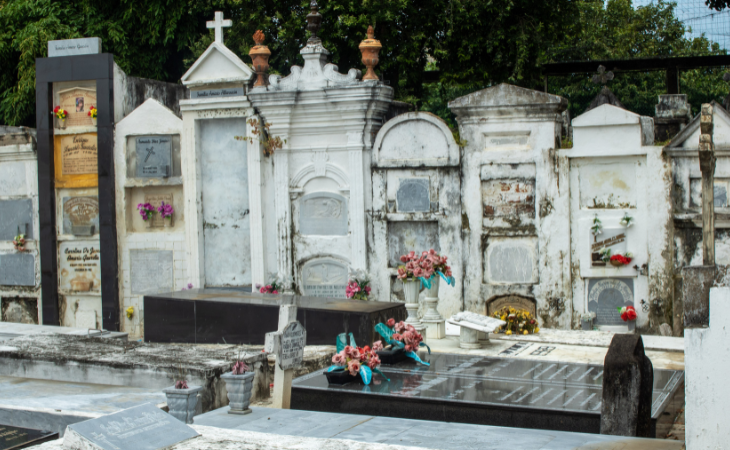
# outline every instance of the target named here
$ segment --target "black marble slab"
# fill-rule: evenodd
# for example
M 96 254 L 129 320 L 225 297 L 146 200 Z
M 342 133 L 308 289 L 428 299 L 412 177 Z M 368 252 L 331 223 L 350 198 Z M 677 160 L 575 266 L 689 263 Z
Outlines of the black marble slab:
M 144 342 L 183 343 L 229 343 L 258 345 L 264 343 L 266 333 L 278 330 L 279 305 L 294 304 L 298 306 L 297 320 L 304 325 L 307 331 L 307 345 L 334 345 L 336 336 L 341 333 L 353 333 L 359 345 L 371 344 L 380 337 L 374 331 L 375 325 L 392 317 L 398 320 L 404 320 L 407 314 L 403 303 L 376 302 L 279 294 L 275 295 L 245 292 L 237 290 L 205 288 L 144 296 L 145 328 Z
M 0 424 L 0 450 L 11 450 L 26 448 L 37 445 L 41 443 L 57 439 L 59 437 L 58 433 L 20 427 L 5 425 Z
M 370 386 L 355 382 L 339 386 L 329 385 L 321 370 L 293 380 L 291 408 L 327 412 L 376 415 L 416 419 L 579 432 L 599 433 L 603 375 L 603 366 L 526 359 L 444 354 L 427 354 L 420 352 L 421 359 L 432 362 L 430 366 L 417 365 L 410 359 L 391 366 L 380 366 L 389 381 L 376 374 Z M 684 372 L 655 369 L 652 412 L 654 430 L 658 420 L 663 418 L 675 395 L 683 391 Z

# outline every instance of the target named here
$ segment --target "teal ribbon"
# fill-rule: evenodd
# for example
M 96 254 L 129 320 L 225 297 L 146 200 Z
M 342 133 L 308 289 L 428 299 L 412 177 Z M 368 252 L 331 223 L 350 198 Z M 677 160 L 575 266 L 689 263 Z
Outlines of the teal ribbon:
M 406 345 L 401 341 L 392 339 L 392 335 L 394 334 L 394 330 L 382 323 L 380 323 L 375 326 L 375 331 L 379 333 L 386 342 L 388 344 L 398 348 L 403 349 Z M 430 366 L 430 363 L 422 361 L 415 352 L 411 351 L 405 352 L 406 356 L 411 358 L 420 363 L 425 365 Z M 428 349 L 428 353 L 431 353 L 430 347 L 422 341 L 418 346 L 424 346 Z
M 431 284 L 430 279 L 431 278 L 427 279 L 423 277 L 418 277 L 418 278 L 421 282 L 421 286 L 426 288 L 429 289 L 431 288 Z
M 455 280 L 453 276 L 446 277 L 441 271 L 440 271 L 435 272 L 440 275 L 447 283 L 448 285 L 455 286 Z

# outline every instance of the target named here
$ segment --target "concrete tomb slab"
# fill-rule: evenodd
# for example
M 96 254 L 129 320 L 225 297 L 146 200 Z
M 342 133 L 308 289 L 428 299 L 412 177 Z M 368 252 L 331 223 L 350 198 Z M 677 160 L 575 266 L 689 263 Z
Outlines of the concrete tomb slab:
M 9 200 L 0 200 L 0 240 L 8 241 L 12 241 L 18 232 L 26 234 L 26 239 L 34 239 L 33 230 L 33 204 L 30 198 L 25 199 Z
M 401 178 L 398 190 L 396 196 L 398 212 L 429 212 L 431 207 L 429 188 L 429 178 Z
M 35 270 L 35 256 L 28 253 L 11 253 L 9 254 L 0 254 L 0 285 L 11 286 L 35 286 L 36 281 Z
M 130 250 L 130 277 L 131 291 L 133 295 L 146 294 L 169 291 L 173 289 L 173 251 L 143 250 Z
M 171 415 L 148 403 L 105 416 L 79 423 L 69 425 L 64 438 L 64 446 L 71 448 L 82 448 L 110 450 L 156 450 L 170 447 L 176 444 L 201 436 L 194 429 L 176 419 Z
M 439 235 L 439 224 L 435 221 L 400 221 L 396 222 L 388 222 L 388 259 L 390 267 L 398 267 L 401 263 L 399 257 L 412 251 L 420 252 L 432 248 L 440 252 Z

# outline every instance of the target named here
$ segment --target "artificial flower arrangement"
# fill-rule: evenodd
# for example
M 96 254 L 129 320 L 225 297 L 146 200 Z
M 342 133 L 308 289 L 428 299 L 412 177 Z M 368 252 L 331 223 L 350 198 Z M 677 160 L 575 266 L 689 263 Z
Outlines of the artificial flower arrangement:
M 593 224 L 591 228 L 591 231 L 594 236 L 596 236 L 602 233 L 602 228 L 603 228 L 601 220 L 599 219 L 597 215 L 596 215 L 593 220 Z
M 629 216 L 626 212 L 620 221 L 620 224 L 627 228 L 631 226 L 632 225 L 634 221 L 633 217 Z
M 171 220 L 172 217 L 174 213 L 174 210 L 172 206 L 173 205 L 167 204 L 163 201 L 159 207 L 157 209 L 163 219 L 166 219 Z
M 149 221 L 152 216 L 155 212 L 155 210 L 154 206 L 149 203 L 141 203 L 136 206 L 139 212 L 139 213 L 144 221 Z
M 90 118 L 95 119 L 97 118 L 97 108 L 93 105 L 92 104 L 87 114 Z
M 453 276 L 451 268 L 448 264 L 446 256 L 439 255 L 433 248 L 428 251 L 424 251 L 421 258 L 429 261 L 433 269 L 434 273 L 438 275 L 451 286 L 455 286 L 455 280 Z
M 632 260 L 631 254 L 627 252 L 624 254 L 617 254 L 610 256 L 609 263 L 616 267 L 619 267 L 630 264 Z
M 362 270 L 357 270 L 352 275 L 346 286 L 346 297 L 360 300 L 367 301 L 371 291 L 369 276 Z
M 239 359 L 239 360 L 234 363 L 231 373 L 234 375 L 242 375 L 248 372 L 251 370 L 249 366 L 243 361 Z
M 413 326 L 402 321 L 396 323 L 394 318 L 389 318 L 386 324 L 380 323 L 375 326 L 375 330 L 379 333 L 389 348 L 391 350 L 404 352 L 404 355 L 424 365 L 431 365 L 421 360 L 416 352 L 421 347 L 427 347 L 429 355 L 431 352 L 430 347 L 423 342 L 423 337 Z M 380 350 L 387 350 L 385 347 Z
M 430 289 L 431 285 L 430 280 L 434 273 L 433 261 L 424 257 L 424 254 L 417 256 L 415 251 L 412 251 L 407 254 L 400 257 L 400 261 L 405 264 L 399 266 L 397 270 L 397 278 L 404 282 L 420 280 L 422 285 Z
M 53 111 L 54 115 L 60 120 L 65 120 L 68 114 L 66 110 L 62 109 L 60 106 L 56 106 Z
M 538 333 L 539 329 L 537 321 L 533 318 L 529 312 L 523 309 L 519 309 L 509 306 L 504 306 L 504 307 L 493 313 L 493 317 L 505 321 L 506 325 L 495 330 L 496 333 L 503 331 L 505 335 L 520 334 L 526 335 Z
M 13 242 L 14 247 L 17 252 L 25 252 L 26 250 L 26 238 L 25 234 L 19 233 L 14 237 Z
M 377 351 L 383 348 L 381 341 L 376 341 L 371 349 L 369 346 L 357 347 L 353 334 L 349 332 L 349 345 L 347 345 L 347 335 L 343 333 L 337 336 L 337 352 L 332 358 L 333 365 L 328 368 L 325 373 L 330 383 L 335 384 L 343 384 L 347 382 L 356 380 L 358 375 L 365 385 L 369 385 L 372 379 L 373 372 L 378 373 L 389 381 L 379 369 L 380 361 Z
M 635 321 L 637 317 L 636 311 L 634 307 L 632 306 L 626 306 L 624 307 L 617 307 L 619 313 L 623 321 L 627 322 L 630 321 Z

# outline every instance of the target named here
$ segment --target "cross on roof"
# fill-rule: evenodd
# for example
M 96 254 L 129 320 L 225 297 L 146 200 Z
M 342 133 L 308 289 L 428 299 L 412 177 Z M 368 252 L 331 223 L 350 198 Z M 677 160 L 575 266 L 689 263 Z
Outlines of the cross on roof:
M 602 65 L 599 65 L 598 69 L 598 74 L 592 76 L 592 82 L 600 85 L 604 85 L 615 77 L 612 71 L 606 72 L 606 68 Z
M 214 21 L 207 21 L 206 25 L 208 29 L 215 28 L 215 42 L 223 44 L 223 27 L 232 27 L 232 20 L 228 19 L 223 20 L 223 12 L 216 11 L 214 17 Z

